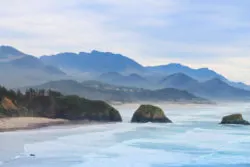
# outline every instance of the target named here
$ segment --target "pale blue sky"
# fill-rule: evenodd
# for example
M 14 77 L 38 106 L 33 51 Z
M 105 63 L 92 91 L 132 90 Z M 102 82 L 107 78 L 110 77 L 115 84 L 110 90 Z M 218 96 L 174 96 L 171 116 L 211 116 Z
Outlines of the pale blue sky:
M 250 0 L 142 0 L 138 1 L 132 0 L 23 0 L 2 0 L 0 8 L 0 44 L 5 45 L 11 45 L 25 52 L 38 56 L 46 54 L 53 54 L 59 52 L 70 51 L 75 52 L 97 50 L 114 52 L 123 54 L 145 65 L 155 65 L 176 62 L 188 65 L 195 68 L 204 67 L 209 67 L 228 77 L 233 80 L 250 83 Z

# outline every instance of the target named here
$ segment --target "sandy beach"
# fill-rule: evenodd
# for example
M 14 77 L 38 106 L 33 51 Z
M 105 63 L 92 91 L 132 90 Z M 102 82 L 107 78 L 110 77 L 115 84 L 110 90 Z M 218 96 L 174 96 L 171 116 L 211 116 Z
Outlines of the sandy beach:
M 0 132 L 4 132 L 9 131 L 19 130 L 34 129 L 39 128 L 56 125 L 60 125 L 69 123 L 69 121 L 68 120 L 60 119 L 53 119 L 38 117 L 13 117 L 11 118 L 1 118 L 0 121 Z

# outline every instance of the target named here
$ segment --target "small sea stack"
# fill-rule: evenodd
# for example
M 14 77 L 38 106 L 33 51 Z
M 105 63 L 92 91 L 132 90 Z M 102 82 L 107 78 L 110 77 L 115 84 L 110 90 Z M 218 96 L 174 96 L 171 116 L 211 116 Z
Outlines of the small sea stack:
M 162 109 L 156 106 L 150 105 L 141 105 L 135 112 L 133 115 L 131 122 L 134 123 L 145 123 L 149 122 L 156 123 L 172 123 L 172 121 L 168 118 L 165 115 Z
M 235 124 L 246 125 L 250 125 L 250 123 L 248 121 L 244 120 L 242 114 L 231 114 L 233 115 L 224 116 L 222 119 L 221 124 Z

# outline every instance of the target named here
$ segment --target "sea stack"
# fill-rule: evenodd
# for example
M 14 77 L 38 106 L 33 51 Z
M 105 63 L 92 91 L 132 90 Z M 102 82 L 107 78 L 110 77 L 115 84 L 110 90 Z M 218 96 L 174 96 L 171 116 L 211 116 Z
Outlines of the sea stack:
M 222 118 L 221 124 L 237 124 L 246 125 L 250 125 L 250 123 L 247 121 L 243 119 L 242 114 L 231 114 L 233 115 L 229 115 Z
M 156 123 L 172 123 L 172 121 L 166 117 L 162 109 L 156 106 L 150 105 L 141 105 L 135 112 L 133 115 L 131 122 L 134 123 L 145 123 L 149 122 Z

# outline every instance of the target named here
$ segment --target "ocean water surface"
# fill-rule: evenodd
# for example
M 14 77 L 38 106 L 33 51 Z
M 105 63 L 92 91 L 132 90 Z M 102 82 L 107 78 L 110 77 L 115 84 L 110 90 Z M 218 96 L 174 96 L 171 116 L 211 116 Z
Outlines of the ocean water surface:
M 0 133 L 0 167 L 250 167 L 250 126 L 230 125 L 222 125 L 218 124 L 223 116 L 232 113 L 242 113 L 245 119 L 250 120 L 250 104 L 244 103 L 236 103 L 234 104 L 204 105 L 183 105 L 179 106 L 175 105 L 162 104 L 158 105 L 165 110 L 166 114 L 174 123 L 172 124 L 155 124 L 151 123 L 143 124 L 133 124 L 129 123 L 133 113 L 137 109 L 139 105 L 126 105 L 116 106 L 122 115 L 123 119 L 123 123 L 82 126 L 63 126 L 27 131 Z M 33 154 L 36 156 L 29 156 Z

